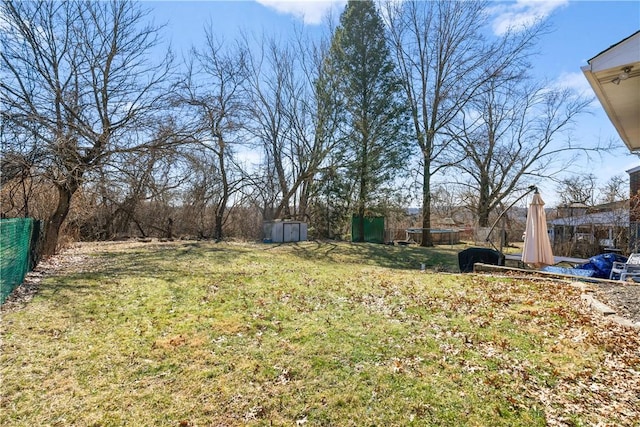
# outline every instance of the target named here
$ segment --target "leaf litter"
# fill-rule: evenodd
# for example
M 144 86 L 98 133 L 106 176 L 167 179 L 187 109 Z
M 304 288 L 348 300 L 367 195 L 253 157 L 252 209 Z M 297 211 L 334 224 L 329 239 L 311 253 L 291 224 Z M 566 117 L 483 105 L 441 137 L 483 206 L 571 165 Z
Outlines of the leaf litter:
M 640 334 L 638 329 L 615 323 L 587 308 L 580 299 L 580 292 L 561 282 L 472 276 L 453 276 L 447 280 L 460 280 L 459 285 L 428 288 L 417 278 L 403 274 L 401 280 L 389 280 L 390 270 L 369 268 L 366 277 L 345 285 L 353 290 L 336 297 L 337 306 L 358 304 L 366 310 L 411 326 L 413 343 L 439 342 L 438 351 L 443 357 L 439 362 L 443 367 L 458 366 L 461 372 L 471 375 L 480 375 L 484 385 L 498 389 L 504 386 L 507 400 L 515 408 L 536 404 L 544 411 L 546 424 L 552 426 L 574 426 L 579 419 L 593 426 L 640 426 Z M 3 314 L 23 309 L 38 290 L 38 284 L 45 277 L 100 268 L 100 259 L 89 255 L 80 246 L 43 262 L 22 287 L 2 307 Z M 399 354 L 388 359 L 387 367 L 393 375 L 409 375 L 420 378 L 424 375 L 429 357 Z M 506 322 L 531 331 L 533 337 L 528 350 L 523 350 L 515 338 L 501 336 L 497 330 Z M 260 404 L 248 407 L 235 418 L 247 422 L 269 417 L 269 409 Z M 293 379 L 288 366 L 274 366 L 277 372 L 272 386 L 286 387 Z M 177 335 L 159 343 L 171 347 L 185 345 L 184 337 Z M 279 299 L 280 304 L 290 304 L 299 297 L 290 292 L 281 292 Z M 585 360 L 574 366 L 566 360 L 577 355 L 586 350 Z M 297 425 L 311 424 L 311 416 L 305 415 L 295 420 Z M 362 280 L 369 282 L 370 292 L 358 293 Z M 467 326 L 457 326 L 450 321 L 461 316 L 467 321 Z M 324 309 L 333 302 L 323 299 L 321 304 L 314 302 L 317 309 Z M 315 285 L 316 279 L 309 277 L 304 279 L 310 287 Z M 546 369 L 534 357 L 545 357 Z M 218 285 L 210 286 L 212 296 L 218 293 Z M 519 353 L 530 351 L 533 359 Z M 478 354 L 480 358 L 468 358 L 471 353 Z M 547 330 L 560 330 L 555 336 Z M 422 324 L 426 318 L 430 323 L 426 326 Z M 95 251 L 95 244 L 88 253 Z M 304 297 L 299 304 L 305 305 Z

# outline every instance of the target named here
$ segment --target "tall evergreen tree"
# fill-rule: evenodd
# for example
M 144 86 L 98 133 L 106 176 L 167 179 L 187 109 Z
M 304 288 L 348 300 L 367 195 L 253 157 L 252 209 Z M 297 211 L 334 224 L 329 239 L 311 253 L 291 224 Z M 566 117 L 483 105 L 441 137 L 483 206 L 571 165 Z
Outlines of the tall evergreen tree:
M 339 105 L 344 109 L 346 142 L 343 148 L 347 176 L 352 183 L 357 214 L 360 218 L 358 234 L 361 241 L 364 237 L 364 216 L 372 207 L 385 184 L 393 180 L 397 171 L 405 164 L 404 157 L 407 153 L 407 140 L 405 131 L 406 115 L 405 104 L 401 101 L 402 86 L 394 71 L 394 65 L 386 42 L 384 25 L 373 1 L 369 0 L 364 1 L 350 0 L 340 18 L 340 23 L 333 36 L 328 66 L 340 77 L 340 91 L 343 98 Z

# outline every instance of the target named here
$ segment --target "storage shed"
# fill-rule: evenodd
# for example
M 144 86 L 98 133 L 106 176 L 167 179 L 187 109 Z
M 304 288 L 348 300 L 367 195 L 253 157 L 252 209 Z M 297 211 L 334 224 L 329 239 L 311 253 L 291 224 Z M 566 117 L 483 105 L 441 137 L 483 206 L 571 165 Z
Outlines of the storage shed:
M 267 243 L 280 243 L 304 241 L 307 241 L 307 225 L 305 222 L 293 221 L 265 221 L 263 226 L 264 228 L 264 241 Z

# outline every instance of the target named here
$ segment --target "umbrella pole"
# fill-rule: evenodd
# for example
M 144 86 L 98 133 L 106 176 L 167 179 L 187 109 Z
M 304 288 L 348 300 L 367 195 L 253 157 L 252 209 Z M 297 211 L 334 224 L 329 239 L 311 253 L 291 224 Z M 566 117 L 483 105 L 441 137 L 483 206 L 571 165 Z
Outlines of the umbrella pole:
M 526 196 L 533 191 L 538 192 L 538 188 L 535 186 L 530 186 L 527 191 L 508 206 L 498 217 L 494 222 L 491 227 L 484 242 L 490 243 L 492 247 L 502 255 L 503 255 L 502 248 L 503 250 L 502 243 L 502 235 L 501 238 L 500 249 L 498 249 L 490 238 L 492 233 L 496 226 L 498 222 L 506 213 L 510 209 L 518 202 Z

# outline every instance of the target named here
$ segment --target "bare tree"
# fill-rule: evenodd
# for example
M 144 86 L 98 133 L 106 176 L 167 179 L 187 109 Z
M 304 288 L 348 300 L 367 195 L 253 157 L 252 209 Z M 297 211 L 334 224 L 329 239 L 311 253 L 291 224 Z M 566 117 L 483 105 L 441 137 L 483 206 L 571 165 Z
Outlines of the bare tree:
M 169 73 L 170 53 L 162 64 L 154 64 L 149 61 L 149 53 L 159 45 L 159 28 L 145 23 L 145 13 L 135 1 L 94 2 L 77 1 L 61 2 L 20 2 L 5 0 L 0 11 L 9 30 L 2 32 L 0 95 L 2 102 L 2 120 L 10 122 L 18 133 L 30 136 L 31 146 L 24 147 L 26 153 L 37 152 L 36 165 L 38 172 L 56 187 L 58 199 L 55 209 L 46 220 L 44 254 L 55 253 L 59 231 L 69 211 L 73 195 L 83 183 L 87 172 L 103 164 L 116 153 L 140 151 L 148 148 L 151 137 L 146 130 L 159 106 L 160 91 Z M 155 150 L 161 147 L 162 141 L 152 141 Z
M 266 218 L 292 217 L 291 206 L 291 197 L 296 190 L 293 185 L 299 172 L 296 160 L 295 140 L 291 123 L 298 113 L 295 109 L 300 90 L 295 67 L 298 60 L 297 54 L 291 46 L 282 44 L 274 38 L 266 38 L 248 64 L 250 73 L 249 88 L 251 99 L 250 113 L 253 120 L 250 125 L 250 131 L 256 140 L 260 142 L 264 155 L 264 161 L 262 167 L 262 183 L 273 186 L 268 192 L 272 195 L 274 205 L 265 211 Z
M 100 196 L 102 211 L 101 215 L 102 221 L 98 235 L 90 238 L 110 239 L 122 235 L 129 235 L 132 224 L 143 238 L 152 233 L 161 237 L 170 237 L 171 233 L 168 227 L 169 218 L 163 218 L 158 209 L 150 216 L 146 208 L 149 204 L 170 203 L 173 197 L 172 192 L 181 186 L 185 179 L 183 156 L 177 151 L 164 148 L 156 151 L 149 147 L 145 151 L 119 153 L 113 156 L 100 167 L 99 171 L 90 171 L 85 178 L 93 184 L 92 189 Z M 160 141 L 169 141 L 176 138 L 174 128 L 169 121 L 157 131 L 155 138 Z M 85 187 L 85 194 L 91 189 Z
M 600 203 L 613 203 L 625 200 L 629 198 L 629 180 L 621 175 L 615 175 L 600 186 L 598 201 Z
M 200 149 L 210 152 L 215 160 L 215 165 L 208 163 L 210 171 L 215 171 L 217 192 L 201 188 L 208 200 L 214 204 L 214 218 L 213 237 L 218 240 L 223 238 L 223 228 L 230 199 L 242 186 L 242 175 L 237 163 L 237 151 L 243 144 L 243 120 L 248 109 L 245 88 L 247 77 L 246 64 L 248 53 L 244 47 L 239 46 L 228 48 L 224 41 L 216 39 L 211 25 L 205 29 L 206 42 L 201 49 L 193 48 L 192 53 L 195 63 L 189 66 L 189 73 L 182 86 L 182 93 L 179 97 L 180 102 L 187 105 L 192 117 L 192 137 L 198 144 Z
M 591 100 L 578 96 L 569 89 L 548 87 L 544 84 L 530 85 L 522 74 L 516 72 L 506 78 L 498 73 L 482 86 L 482 90 L 447 127 L 451 138 L 458 152 L 463 154 L 463 158 L 456 163 L 456 168 L 463 173 L 464 183 L 477 196 L 473 209 L 480 227 L 488 227 L 490 214 L 515 192 L 548 177 L 567 169 L 572 160 L 583 148 L 572 143 L 569 132 L 576 116 L 585 112 Z
M 628 190 L 628 180 L 621 175 L 612 176 L 605 182 L 600 184 L 596 175 L 592 173 L 583 173 L 566 176 L 559 180 L 557 188 L 561 205 L 569 205 L 573 203 L 579 203 L 588 206 L 594 206 L 598 204 L 608 204 L 620 202 L 629 199 Z
M 461 195 L 456 192 L 456 189 L 449 185 L 441 184 L 432 186 L 432 213 L 435 217 L 440 219 L 441 221 L 448 218 L 453 219 L 461 215 L 462 209 L 460 206 L 460 201 Z
M 559 205 L 569 205 L 578 204 L 584 206 L 594 206 L 597 195 L 597 177 L 591 173 L 585 173 L 568 176 L 561 179 L 558 185 L 558 193 L 560 197 Z
M 422 210 L 423 246 L 432 246 L 429 230 L 431 226 L 431 187 L 432 177 L 450 164 L 451 138 L 447 135 L 446 128 L 481 90 L 485 82 L 495 73 L 503 73 L 506 66 L 526 59 L 524 53 L 544 27 L 539 25 L 519 33 L 510 33 L 493 43 L 487 42 L 482 35 L 484 26 L 487 22 L 487 3 L 482 1 L 464 2 L 449 0 L 423 1 L 408 0 L 403 2 L 388 1 L 386 5 L 389 33 L 395 53 L 399 71 L 403 81 L 410 109 L 416 149 L 420 152 L 422 171 Z
M 342 124 L 340 110 L 338 106 L 338 89 L 339 83 L 336 75 L 329 72 L 326 67 L 329 47 L 329 42 L 324 40 L 314 42 L 305 38 L 303 34 L 298 34 L 294 47 L 300 57 L 297 63 L 300 69 L 296 84 L 292 86 L 295 90 L 290 98 L 291 106 L 288 110 L 288 120 L 291 130 L 293 157 L 297 170 L 288 193 L 282 198 L 285 203 L 297 194 L 299 199 L 296 216 L 301 219 L 307 218 L 309 205 L 316 192 L 315 181 L 326 163 L 328 156 L 335 151 L 341 141 L 339 129 Z
M 26 141 L 21 139 L 25 136 L 19 131 L 14 133 L 3 123 L 2 130 L 2 155 L 0 159 L 0 179 L 2 203 L 2 216 L 21 216 L 28 217 L 36 213 L 32 207 L 37 189 L 42 189 L 41 181 L 35 173 L 35 165 L 37 153 L 27 151 L 26 146 L 36 146 L 28 141 L 28 135 Z
M 313 188 L 314 179 L 326 158 L 334 149 L 337 143 L 336 130 L 340 123 L 335 105 L 336 85 L 334 78 L 326 73 L 324 68 L 327 48 L 323 42 L 316 44 L 310 43 L 300 33 L 294 43 L 281 44 L 273 38 L 263 40 L 258 52 L 253 54 L 248 64 L 250 78 L 248 84 L 251 99 L 249 129 L 255 140 L 260 142 L 265 157 L 258 176 L 251 178 L 260 191 L 253 198 L 262 202 L 265 218 L 294 217 L 304 218 Z
M 215 208 L 222 192 L 221 186 L 220 173 L 217 167 L 218 159 L 213 151 L 202 145 L 197 144 L 185 152 L 186 166 L 190 172 L 188 182 L 182 192 L 181 202 L 183 219 L 182 220 L 183 227 L 187 234 L 194 235 L 200 238 L 210 238 L 214 236 L 215 220 Z

